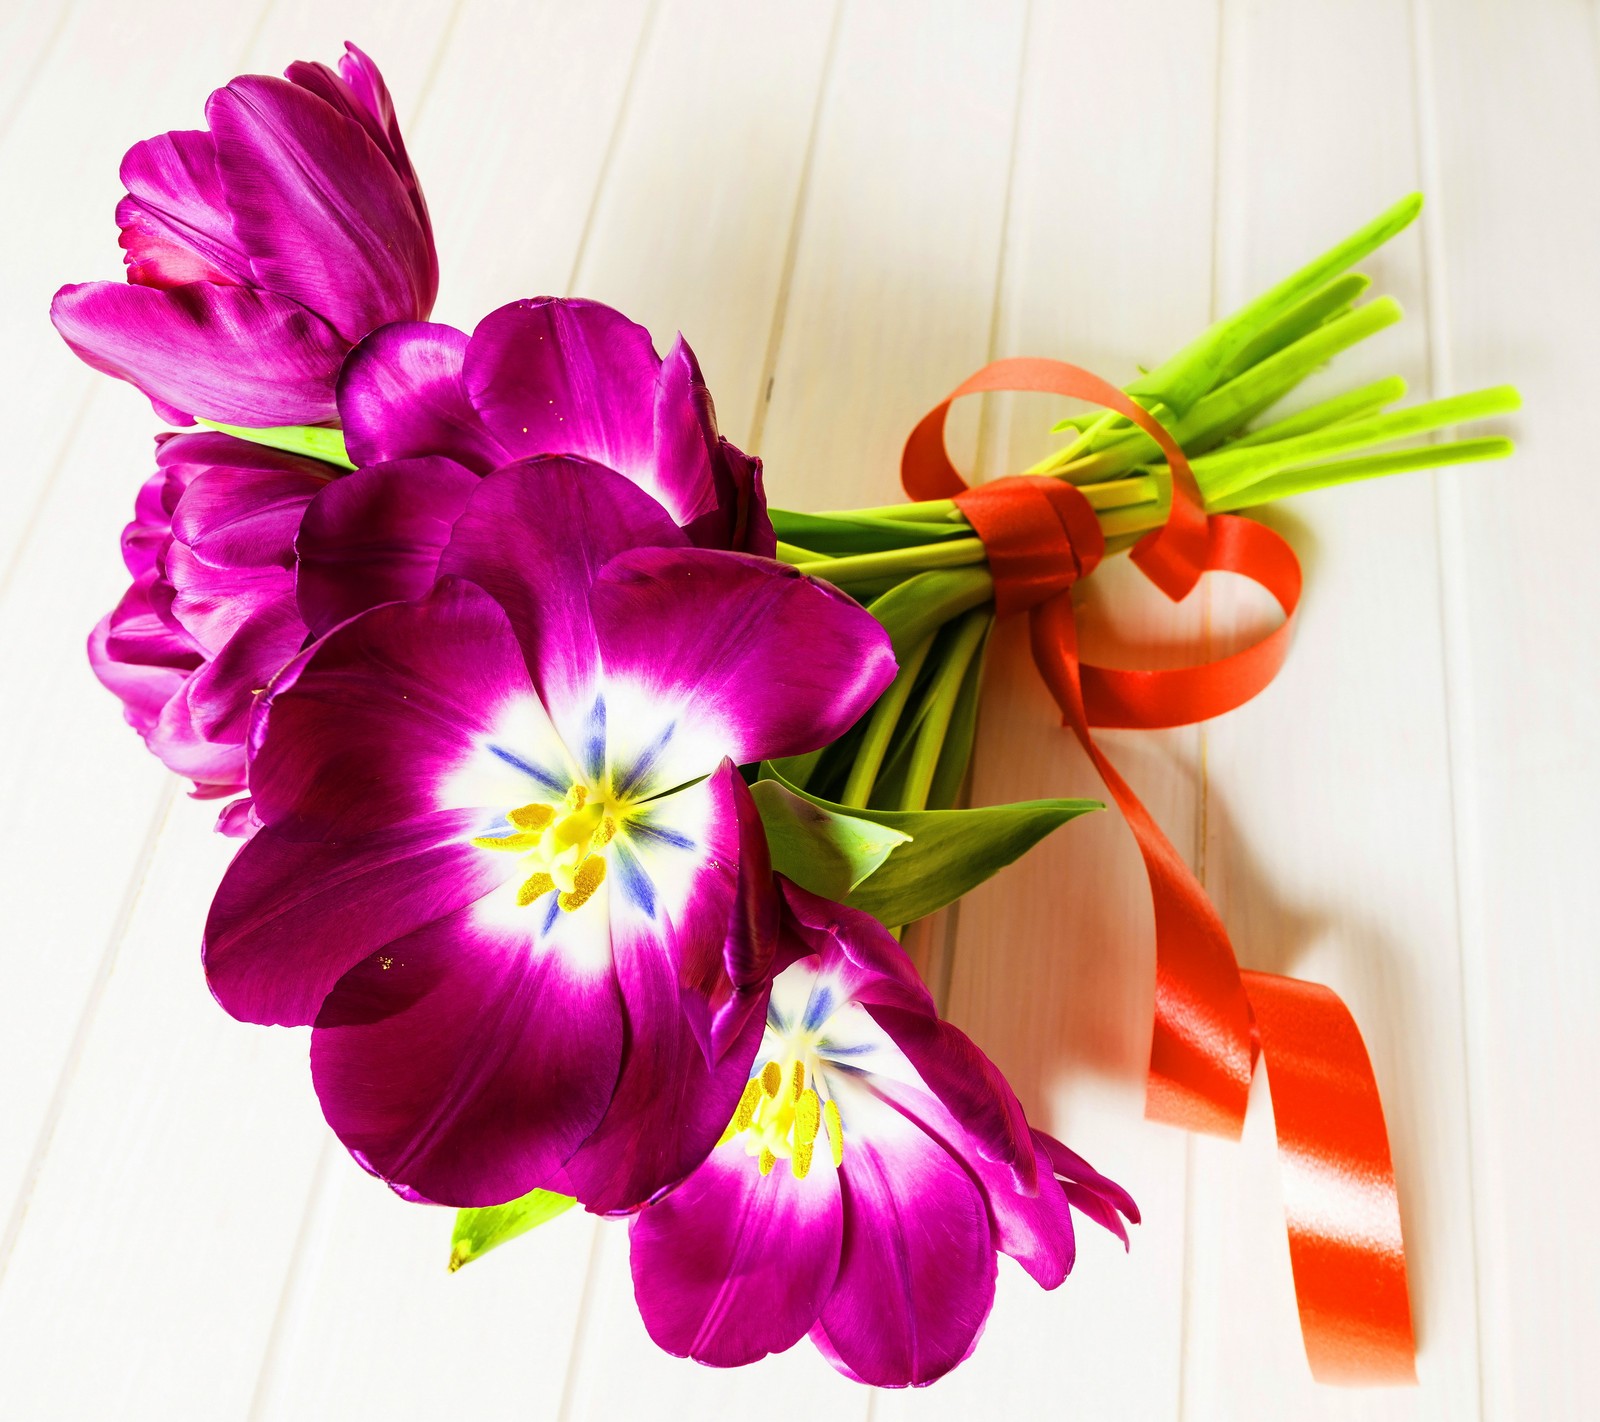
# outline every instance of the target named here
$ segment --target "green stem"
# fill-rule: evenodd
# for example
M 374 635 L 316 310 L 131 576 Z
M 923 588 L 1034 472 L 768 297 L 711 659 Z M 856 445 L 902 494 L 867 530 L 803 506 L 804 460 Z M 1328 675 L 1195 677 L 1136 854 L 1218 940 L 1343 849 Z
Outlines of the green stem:
M 900 809 L 919 810 L 925 808 L 967 668 L 981 645 L 991 619 L 987 609 L 978 609 L 965 614 L 953 631 L 947 653 L 926 695 L 924 710 L 907 770 Z
M 869 604 L 868 609 L 888 632 L 897 658 L 903 658 L 922 640 L 956 617 L 988 602 L 993 597 L 993 581 L 987 567 L 978 566 L 921 573 L 899 584 Z
M 315 426 L 298 426 L 254 428 L 227 425 L 200 418 L 196 423 L 248 442 L 316 459 L 352 471 L 356 466 L 349 460 L 342 431 L 338 429 Z
M 1359 273 L 1347 273 L 1326 284 L 1265 329 L 1238 354 L 1219 374 L 1219 381 L 1225 384 L 1293 343 L 1325 322 L 1336 318 L 1355 303 L 1371 287 L 1371 278 Z
M 1170 426 L 1174 439 L 1191 457 L 1212 447 L 1217 441 L 1273 405 L 1329 359 L 1403 318 L 1400 306 L 1391 298 L 1383 297 L 1324 324 L 1198 401 L 1190 411 Z M 1087 457 L 1069 461 L 1053 455 L 1027 472 L 1059 474 L 1075 483 L 1096 482 L 1115 476 L 1159 456 L 1158 445 L 1140 429 L 1129 429 L 1114 443 Z
M 1212 327 L 1157 368 L 1128 386 L 1128 394 L 1160 399 L 1180 411 L 1187 411 L 1204 392 L 1214 387 L 1220 377 L 1258 337 L 1292 309 L 1396 235 L 1414 220 L 1422 205 L 1422 195 L 1412 193 L 1331 249 Z
M 1408 387 L 1401 377 L 1392 377 L 1359 388 L 1315 405 L 1230 441 L 1227 447 L 1229 451 L 1275 442 L 1374 414 L 1404 398 Z
M 1273 475 L 1359 449 L 1418 436 L 1463 422 L 1505 414 L 1520 408 L 1520 397 L 1514 387 L 1502 386 L 1427 403 L 1400 411 L 1336 425 L 1301 436 L 1240 450 L 1230 448 L 1194 460 L 1194 469 L 1208 500 L 1220 500 Z
M 933 544 L 810 562 L 794 563 L 799 571 L 842 587 L 897 574 L 908 575 L 933 570 L 981 564 L 986 559 L 982 540 L 974 537 Z
M 1241 508 L 1252 507 L 1341 484 L 1450 465 L 1471 463 L 1507 457 L 1515 450 L 1512 441 L 1503 437 L 1488 437 L 1436 444 L 1396 452 L 1365 456 L 1295 469 L 1254 483 L 1236 494 L 1219 499 L 1209 506 L 1216 512 L 1230 512 Z
M 867 806 L 885 755 L 914 684 L 933 644 L 934 637 L 930 636 L 922 640 L 903 663 L 890 685 L 880 696 L 869 715 L 862 741 L 840 799 L 842 805 L 860 808 Z

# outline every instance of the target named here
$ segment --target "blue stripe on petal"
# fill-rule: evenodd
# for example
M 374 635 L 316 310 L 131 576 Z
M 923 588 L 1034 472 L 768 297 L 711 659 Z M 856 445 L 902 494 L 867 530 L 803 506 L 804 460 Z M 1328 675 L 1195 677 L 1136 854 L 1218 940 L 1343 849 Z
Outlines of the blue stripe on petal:
M 695 848 L 695 841 L 677 831 L 656 826 L 641 818 L 628 819 L 626 830 L 629 835 L 679 849 L 687 850 Z
M 523 758 L 508 749 L 490 742 L 487 747 L 491 754 L 520 771 L 544 786 L 560 794 L 564 794 L 567 787 L 550 772 Z
M 584 758 L 585 768 L 591 781 L 598 782 L 604 772 L 606 743 L 606 703 L 603 695 L 597 695 L 590 711 L 585 733 Z
M 638 859 L 624 842 L 615 839 L 610 848 L 620 877 L 623 890 L 632 903 L 653 918 L 655 910 L 655 895 L 653 885 Z
M 558 894 L 552 892 L 549 896 L 549 901 L 541 931 L 542 935 L 550 932 L 554 925 L 560 911 Z
M 621 774 L 620 779 L 614 778 L 614 793 L 619 797 L 625 798 L 633 794 L 650 773 L 671 741 L 676 729 L 676 721 L 668 724 L 655 741 L 645 748 L 631 767 Z
M 814 989 L 808 1002 L 804 1019 L 804 1030 L 815 1032 L 831 1014 L 834 1006 L 834 998 L 831 988 L 819 986 Z

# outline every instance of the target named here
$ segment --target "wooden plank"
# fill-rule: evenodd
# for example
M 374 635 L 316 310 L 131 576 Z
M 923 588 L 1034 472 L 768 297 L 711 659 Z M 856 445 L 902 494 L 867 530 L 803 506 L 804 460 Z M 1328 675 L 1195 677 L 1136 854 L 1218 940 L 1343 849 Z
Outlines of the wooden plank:
M 1258 1081 L 1243 1145 L 1201 1141 L 1196 1148 L 1185 1416 L 1222 1419 L 1244 1416 L 1462 1418 L 1479 1410 L 1462 1008 L 1447 721 L 1441 651 L 1437 527 L 1432 481 L 1415 476 L 1332 491 L 1267 515 L 1301 551 L 1309 582 L 1295 647 L 1283 675 L 1258 701 L 1206 727 L 1207 881 L 1245 964 L 1325 983 L 1343 996 L 1363 1031 L 1382 1093 L 1398 1177 L 1420 1344 L 1420 1388 L 1354 1392 L 1315 1385 L 1305 1361 L 1294 1302 L 1268 1096 Z M 1225 9 L 1219 195 L 1218 306 L 1231 309 L 1420 183 L 1411 29 L 1404 6 L 1373 0 L 1340 8 L 1251 4 Z M 1412 316 L 1309 382 L 1298 404 L 1390 374 L 1405 376 L 1416 400 L 1455 392 L 1431 379 L 1422 242 L 1414 227 L 1365 264 L 1379 291 L 1395 295 Z M 1266 599 L 1244 585 L 1217 578 L 1210 599 L 1216 627 L 1262 614 Z M 1477 470 L 1442 477 L 1471 484 Z
M 160 28 L 123 6 L 87 0 L 72 12 L 0 143 L 0 185 L 11 194 L 38 194 L 25 220 L 7 224 L 8 299 L 0 311 L 0 370 L 18 416 L 8 438 L 8 477 L 0 482 L 0 650 L 9 669 L 0 699 L 5 744 L 18 749 L 0 771 L 0 886 L 19 939 L 8 973 L 8 991 L 30 1007 L 13 1029 L 0 1034 L 0 1078 L 7 1082 L 8 1126 L 0 1143 L 0 1269 L 15 1240 L 25 1191 L 57 1104 L 57 1088 L 128 912 L 133 880 L 150 850 L 170 785 L 121 720 L 116 703 L 95 681 L 82 650 L 85 637 L 126 586 L 117 540 L 150 464 L 155 418 L 137 392 L 90 373 L 65 349 L 46 319 L 50 295 L 63 280 L 121 271 L 112 216 L 118 159 L 132 138 L 193 121 L 206 91 L 244 57 L 246 13 L 238 30 L 215 25 L 209 7 L 173 0 Z M 86 814 L 94 837 L 93 857 L 62 853 L 68 817 L 76 837 Z
M 1479 1208 L 1479 1309 L 1484 1322 L 1485 1414 L 1495 1418 L 1586 1417 L 1600 1394 L 1600 1360 L 1591 1342 L 1600 1239 L 1592 1225 L 1592 1187 L 1600 1162 L 1587 1088 L 1600 1077 L 1600 979 L 1594 950 L 1600 891 L 1594 871 L 1594 805 L 1600 790 L 1600 646 L 1593 617 L 1593 535 L 1600 499 L 1586 452 L 1600 352 L 1595 316 L 1600 310 L 1600 118 L 1593 7 L 1567 4 L 1517 9 L 1481 3 L 1422 6 L 1428 152 L 1439 202 L 1429 227 L 1439 295 L 1435 351 L 1442 377 L 1458 388 L 1513 378 L 1523 389 L 1530 413 L 1514 423 L 1521 447 L 1514 462 L 1440 484 L 1445 557 L 1446 623 L 1473 1097 L 1473 1178 Z
M 1141 1120 L 1153 996 L 1153 951 L 1148 885 L 1131 837 L 1115 811 L 1075 822 L 962 902 L 955 936 L 949 1012 L 1007 1071 L 1031 1115 L 1129 1187 L 1145 1213 L 1129 1256 L 1093 1226 L 1083 1226 L 1075 1275 L 1048 1297 L 1011 1264 L 1002 1268 L 1000 1301 L 982 1347 L 945 1385 L 893 1405 L 908 1415 L 958 1417 L 1038 1406 L 1040 1398 L 1069 1416 L 1153 1418 L 1177 1416 L 1183 1297 L 1185 1138 Z M 1057 355 L 1124 381 L 1176 348 L 1209 320 L 1215 7 L 1172 4 L 1126 12 L 1082 5 L 1035 6 L 1011 204 L 995 355 Z M 1025 628 L 1007 623 L 998 630 L 984 694 L 972 790 L 975 804 L 1051 795 L 1105 796 L 1092 768 L 1066 732 L 1028 657 Z M 1122 560 L 1112 561 L 1083 588 L 1085 637 L 1109 660 L 1132 644 L 1191 647 L 1200 633 L 1197 608 L 1172 609 Z M 1196 732 L 1104 735 L 1104 744 L 1183 851 L 1191 850 L 1200 830 Z M 986 431 L 989 475 L 1024 469 L 1059 441 L 1046 433 L 1058 407 L 1031 395 L 997 402 Z M 1146 68 L 1161 82 L 1128 82 Z

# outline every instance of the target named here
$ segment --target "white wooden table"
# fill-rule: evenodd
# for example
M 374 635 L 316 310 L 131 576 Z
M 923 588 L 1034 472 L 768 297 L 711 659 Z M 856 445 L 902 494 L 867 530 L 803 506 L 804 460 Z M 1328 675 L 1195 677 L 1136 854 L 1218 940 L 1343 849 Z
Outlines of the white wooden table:
M 576 1418 L 1576 1418 L 1600 1415 L 1600 1248 L 1595 1221 L 1600 991 L 1600 675 L 1594 609 L 1600 478 L 1589 446 L 1600 374 L 1600 83 L 1593 6 L 1559 0 L 1082 3 L 691 0 L 237 0 L 6 0 L 0 8 L 0 384 L 7 410 L 0 506 L 0 1415 L 7 1419 Z M 1408 323 L 1339 363 L 1343 384 L 1401 372 L 1419 398 L 1514 379 L 1528 397 L 1514 462 L 1320 494 L 1273 514 L 1307 561 L 1310 593 L 1288 670 L 1259 702 L 1203 729 L 1105 741 L 1216 896 L 1245 963 L 1323 980 L 1344 994 L 1365 1032 L 1389 1114 L 1421 1344 L 1419 1389 L 1365 1394 L 1315 1388 L 1299 1345 L 1264 1082 L 1242 1146 L 1188 1138 L 1140 1119 L 1152 991 L 1151 914 L 1131 836 L 1111 814 L 1075 824 L 921 935 L 918 950 L 953 1014 L 1010 1072 L 1031 1112 L 1131 1188 L 1147 1213 L 1130 1257 L 1087 1228 L 1075 1276 L 1046 1297 L 1007 1262 L 989 1332 L 970 1364 L 926 1393 L 876 1395 L 841 1380 L 806 1346 L 743 1373 L 718 1373 L 656 1353 L 632 1309 L 624 1230 L 574 1214 L 453 1277 L 444 1272 L 450 1215 L 402 1204 L 361 1173 L 326 1134 L 308 1083 L 305 1034 L 239 1026 L 210 1002 L 196 952 L 206 902 L 232 848 L 143 751 L 85 665 L 83 636 L 121 591 L 115 538 L 149 465 L 154 418 L 140 397 L 74 362 L 45 319 L 58 283 L 117 274 L 115 165 L 133 139 L 199 122 L 204 94 L 236 73 L 333 55 L 349 36 L 384 66 L 433 209 L 444 276 L 438 318 L 464 325 L 514 296 L 565 291 L 603 299 L 696 346 L 730 438 L 764 456 L 775 503 L 819 508 L 895 498 L 898 445 L 918 414 L 991 354 L 1058 354 L 1123 379 L 1413 187 L 1430 197 L 1422 222 L 1367 266 L 1409 309 Z M 995 656 L 975 774 L 980 798 L 1097 792 L 1010 634 Z M 1018 468 L 1044 450 L 1045 406 L 996 402 L 969 425 L 988 473 Z M 1130 635 L 1198 638 L 1233 615 L 1226 587 L 1178 615 L 1109 570 Z

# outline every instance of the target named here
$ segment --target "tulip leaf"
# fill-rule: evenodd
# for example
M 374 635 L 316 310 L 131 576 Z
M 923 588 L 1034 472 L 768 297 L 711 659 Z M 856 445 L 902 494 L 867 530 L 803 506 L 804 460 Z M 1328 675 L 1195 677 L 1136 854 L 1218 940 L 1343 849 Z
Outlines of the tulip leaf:
M 751 789 L 762 818 L 774 869 L 824 897 L 843 901 L 864 880 L 876 872 L 896 847 L 908 842 L 909 835 L 897 829 L 881 825 L 854 812 L 806 797 L 775 777 L 758 781 Z
M 201 418 L 198 423 L 238 439 L 290 453 L 313 458 L 349 470 L 356 468 L 349 458 L 341 429 L 318 426 L 242 427 L 219 423 Z
M 577 1203 L 573 1197 L 536 1188 L 522 1197 L 498 1206 L 458 1209 L 453 1233 L 449 1269 L 453 1272 L 490 1250 L 555 1218 Z
M 810 860 L 800 858 L 785 864 L 774 849 L 774 868 L 807 889 L 868 912 L 890 927 L 907 924 L 950 904 L 1019 857 L 1057 827 L 1084 813 L 1104 808 L 1100 802 L 1077 799 L 1049 799 L 963 809 L 900 811 L 847 807 L 812 796 L 787 784 L 769 763 L 763 766 L 764 777 L 831 816 L 866 821 L 906 836 L 869 875 L 841 897 L 838 880 L 812 876 Z

